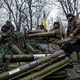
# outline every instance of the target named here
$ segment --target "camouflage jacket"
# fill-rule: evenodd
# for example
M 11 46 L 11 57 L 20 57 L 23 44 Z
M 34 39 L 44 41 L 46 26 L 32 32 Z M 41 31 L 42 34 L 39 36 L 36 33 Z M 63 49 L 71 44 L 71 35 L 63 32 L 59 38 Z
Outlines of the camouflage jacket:
M 54 43 L 60 40 L 61 40 L 60 29 L 58 27 L 57 29 L 53 29 L 50 31 L 55 31 L 54 36 L 50 38 L 52 39 L 50 39 L 52 43 Z
M 1 31 L 4 33 L 8 31 L 9 29 L 12 33 L 14 30 L 14 26 L 12 24 L 7 26 L 6 24 L 1 27 Z
M 67 29 L 68 27 L 67 32 L 67 36 L 68 38 L 71 33 L 74 35 L 74 38 L 71 38 L 73 39 L 69 42 L 71 43 L 72 43 L 72 44 L 77 42 L 80 38 L 80 19 L 77 19 L 75 16 L 71 22 L 68 22 L 68 24 Z
M 55 33 L 53 37 L 53 38 L 60 39 L 61 39 L 60 33 L 60 29 L 58 28 L 59 29 L 55 29 L 51 30 L 56 32 Z

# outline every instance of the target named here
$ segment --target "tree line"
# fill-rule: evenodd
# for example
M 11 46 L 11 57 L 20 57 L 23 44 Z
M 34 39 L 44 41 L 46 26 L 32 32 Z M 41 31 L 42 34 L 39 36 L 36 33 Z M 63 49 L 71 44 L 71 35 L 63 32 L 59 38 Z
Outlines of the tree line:
M 31 30 L 36 27 L 40 24 L 41 24 L 43 10 L 46 10 L 46 15 L 48 16 L 52 9 L 52 7 L 57 6 L 57 10 L 61 11 L 60 12 L 60 14 L 59 12 L 60 16 L 62 16 L 61 12 L 62 13 L 65 15 L 68 13 L 72 13 L 77 15 L 79 18 L 80 11 L 79 13 L 79 9 L 80 3 L 79 5 L 79 0 L 0 0 L 0 10 L 3 9 L 6 11 L 6 15 L 8 15 L 8 19 L 12 20 L 15 24 L 17 31 L 20 31 L 22 27 L 26 27 L 27 30 Z M 59 4 L 61 5 L 58 5 Z

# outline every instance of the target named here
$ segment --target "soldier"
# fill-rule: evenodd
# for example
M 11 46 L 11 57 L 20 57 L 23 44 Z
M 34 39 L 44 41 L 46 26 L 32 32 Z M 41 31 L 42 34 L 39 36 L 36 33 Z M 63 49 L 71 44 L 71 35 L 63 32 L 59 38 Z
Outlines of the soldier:
M 55 42 L 61 40 L 61 39 L 63 35 L 61 35 L 60 26 L 60 25 L 59 21 L 55 21 L 53 25 L 53 29 L 49 31 L 55 31 L 55 33 L 53 37 L 54 38 L 49 39 L 53 42 L 51 43 L 57 43 Z M 62 32 L 62 34 L 63 34 L 63 33 Z
M 8 21 L 7 19 L 6 24 L 3 25 L 1 29 L 2 32 L 5 33 L 9 33 L 13 31 L 14 31 L 14 27 L 9 19 Z
M 38 25 L 37 29 L 35 30 L 40 30 L 44 31 L 48 32 L 47 31 L 44 27 L 44 25 Z
M 38 25 L 37 30 L 41 30 L 45 28 L 44 27 L 43 25 Z
M 5 24 L 1 27 L 1 31 L 4 33 L 1 34 L 0 43 L 5 43 L 4 40 L 5 38 L 9 37 L 12 32 L 14 31 L 14 27 L 9 19 L 8 21 L 7 19 L 6 24 Z
M 68 22 L 67 30 L 67 34 L 66 38 L 57 42 L 59 44 L 63 44 L 61 49 L 64 50 L 67 56 L 70 57 L 70 56 L 73 51 L 80 52 L 80 19 L 76 19 L 78 18 L 72 14 L 67 14 L 67 17 L 66 15 Z
M 53 29 L 50 31 L 55 31 L 56 32 L 54 38 L 61 39 L 60 34 L 60 23 L 57 21 L 55 21 L 53 25 Z
M 44 25 L 38 25 L 37 29 L 36 30 L 38 31 L 47 32 L 47 29 L 44 28 Z

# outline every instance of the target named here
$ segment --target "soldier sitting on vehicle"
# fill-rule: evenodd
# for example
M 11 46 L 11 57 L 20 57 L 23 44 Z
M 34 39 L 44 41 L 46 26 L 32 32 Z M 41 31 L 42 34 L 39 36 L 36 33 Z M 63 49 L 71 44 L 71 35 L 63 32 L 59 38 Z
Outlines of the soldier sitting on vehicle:
M 5 24 L 1 27 L 2 35 L 1 33 L 0 43 L 3 44 L 7 41 L 3 41 L 7 39 L 4 39 L 10 37 L 10 36 L 14 30 L 14 27 L 9 19 L 8 21 L 7 19 L 6 24 Z
M 76 19 L 78 18 L 72 14 L 69 14 L 66 16 L 68 21 L 68 25 L 67 28 L 68 26 L 67 31 L 67 37 L 64 39 L 57 42 L 59 44 L 63 44 L 61 49 L 64 51 L 65 51 L 66 54 L 69 58 L 71 54 L 73 51 L 76 51 L 77 53 L 80 52 L 80 19 Z
M 56 43 L 56 41 L 61 40 L 62 37 L 64 37 L 64 35 L 62 31 L 60 31 L 60 25 L 59 21 L 55 21 L 53 24 L 53 29 L 49 31 L 55 31 L 54 36 L 50 39 L 52 43 Z
M 37 29 L 35 30 L 40 30 L 47 31 L 44 27 L 44 25 L 38 25 Z
M 45 28 L 44 27 L 43 25 L 38 25 L 37 30 L 41 30 Z

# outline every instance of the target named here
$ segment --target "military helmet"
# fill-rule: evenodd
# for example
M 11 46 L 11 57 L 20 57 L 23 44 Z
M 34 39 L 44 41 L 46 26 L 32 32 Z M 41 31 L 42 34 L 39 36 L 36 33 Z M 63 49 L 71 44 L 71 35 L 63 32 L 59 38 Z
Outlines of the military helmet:
M 59 28 L 60 24 L 59 21 L 55 21 L 53 25 L 57 24 Z
M 74 15 L 70 13 L 66 15 L 67 18 L 71 16 L 74 17 Z
M 7 25 L 10 25 L 11 23 L 10 19 L 9 21 L 8 19 L 6 22 Z

